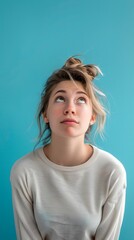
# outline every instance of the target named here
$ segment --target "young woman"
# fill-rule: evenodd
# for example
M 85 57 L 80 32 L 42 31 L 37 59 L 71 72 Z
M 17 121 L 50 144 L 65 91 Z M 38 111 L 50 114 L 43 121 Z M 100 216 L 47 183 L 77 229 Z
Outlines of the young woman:
M 126 185 L 126 174 L 123 165 L 111 154 L 102 150 L 95 146 L 85 142 L 94 124 L 98 132 L 102 131 L 105 120 L 105 110 L 101 102 L 101 98 L 105 95 L 93 85 L 93 79 L 101 72 L 99 68 L 94 65 L 85 65 L 78 59 L 73 57 L 68 59 L 63 67 L 52 74 L 46 83 L 42 94 L 38 117 L 40 132 L 40 140 L 42 139 L 43 145 L 29 154 L 25 156 L 15 163 L 11 172 L 12 194 L 17 235 L 17 239 L 22 240 L 118 240 L 124 213 Z

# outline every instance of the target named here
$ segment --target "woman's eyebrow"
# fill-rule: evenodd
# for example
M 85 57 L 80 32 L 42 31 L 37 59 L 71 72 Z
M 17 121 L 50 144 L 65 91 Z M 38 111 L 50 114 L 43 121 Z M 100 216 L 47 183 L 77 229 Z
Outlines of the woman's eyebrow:
M 59 90 L 53 95 L 56 95 L 58 93 L 67 93 L 67 91 L 63 90 Z M 82 91 L 76 91 L 76 94 L 85 94 L 87 97 L 87 93 Z
M 64 90 L 59 90 L 53 95 L 56 95 L 58 93 L 66 93 L 66 91 Z
M 80 94 L 85 94 L 87 97 L 87 93 L 82 91 L 78 91 L 75 93 Z

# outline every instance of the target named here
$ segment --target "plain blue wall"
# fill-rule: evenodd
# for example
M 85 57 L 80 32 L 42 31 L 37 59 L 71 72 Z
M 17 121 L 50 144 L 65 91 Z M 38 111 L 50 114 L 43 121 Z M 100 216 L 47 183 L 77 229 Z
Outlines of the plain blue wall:
M 0 239 L 3 240 L 15 239 L 15 232 L 12 207 L 10 182 L 9 177 L 11 167 L 16 160 L 33 149 L 34 144 L 34 140 L 37 134 L 37 128 L 35 118 L 36 111 L 40 95 L 44 82 L 51 72 L 61 66 L 62 66 L 67 57 L 76 54 L 82 54 L 83 58 L 86 63 L 95 63 L 99 65 L 105 76 L 97 81 L 99 86 L 107 95 L 111 114 L 108 118 L 105 137 L 104 141 L 100 142 L 100 146 L 114 154 L 124 165 L 126 169 L 128 178 L 127 199 L 125 215 L 120 240 L 127 240 L 132 239 L 133 233 L 134 205 L 133 207 L 134 188 L 133 185 L 134 179 L 133 175 L 134 161 L 133 155 L 134 145 L 134 129 L 133 125 L 134 119 L 133 94 L 134 90 L 134 76 L 133 72 L 134 62 L 134 1 L 128 0 L 97 0 L 93 1 L 87 0 L 25 0 L 21 1 L 13 0 L 1 0 L 0 5 L 0 115 L 0 154 L 1 158 L 0 169 Z

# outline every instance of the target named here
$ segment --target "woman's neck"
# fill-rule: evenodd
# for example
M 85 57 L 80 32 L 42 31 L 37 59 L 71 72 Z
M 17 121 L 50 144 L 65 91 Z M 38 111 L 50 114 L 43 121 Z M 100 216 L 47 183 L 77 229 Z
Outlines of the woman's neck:
M 45 155 L 49 158 L 49 160 L 59 165 L 68 166 L 74 166 L 79 165 L 87 161 L 91 156 L 93 152 L 93 150 L 91 146 L 84 143 L 84 139 L 79 138 L 75 139 L 75 138 L 70 139 L 64 138 L 58 138 L 53 137 L 50 144 L 45 147 L 44 146 L 44 151 Z

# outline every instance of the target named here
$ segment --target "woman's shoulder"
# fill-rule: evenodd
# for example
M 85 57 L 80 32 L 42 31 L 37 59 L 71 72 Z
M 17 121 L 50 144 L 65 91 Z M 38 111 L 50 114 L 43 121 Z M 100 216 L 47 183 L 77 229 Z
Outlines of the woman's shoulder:
M 119 159 L 109 152 L 101 149 L 97 147 L 95 147 L 95 151 L 97 152 L 96 170 L 97 169 L 98 176 L 101 176 L 101 178 L 107 179 L 106 181 L 111 183 L 111 186 L 118 182 L 118 186 L 124 189 L 127 185 L 127 176 L 125 168 L 123 164 Z
M 16 160 L 11 169 L 10 173 L 10 177 L 11 179 L 14 178 L 19 177 L 25 175 L 31 171 L 32 169 L 36 169 L 36 168 L 39 164 L 38 165 L 39 160 L 38 162 L 38 157 L 37 152 L 40 150 L 38 149 L 36 150 L 31 152 L 25 155 L 17 160 Z
M 95 151 L 97 152 L 98 164 L 104 168 L 104 169 L 108 170 L 108 169 L 112 171 L 113 170 L 117 172 L 117 174 L 126 175 L 126 171 L 124 166 L 122 162 L 116 157 L 111 153 L 107 151 L 97 147 L 95 147 Z

